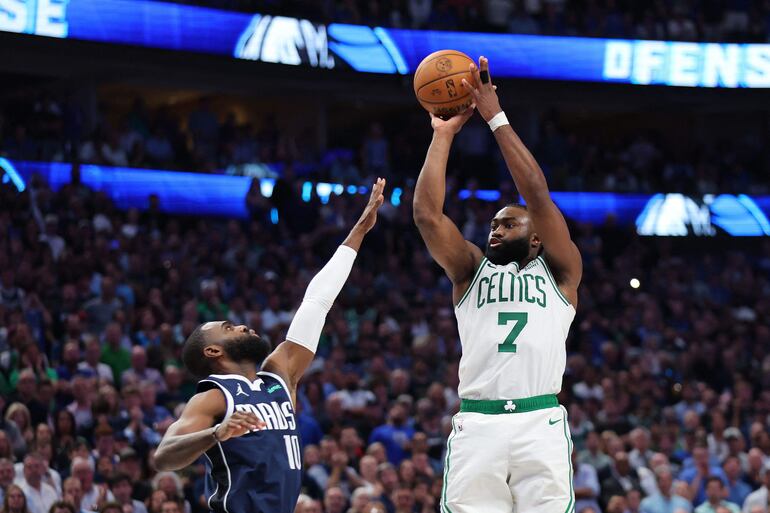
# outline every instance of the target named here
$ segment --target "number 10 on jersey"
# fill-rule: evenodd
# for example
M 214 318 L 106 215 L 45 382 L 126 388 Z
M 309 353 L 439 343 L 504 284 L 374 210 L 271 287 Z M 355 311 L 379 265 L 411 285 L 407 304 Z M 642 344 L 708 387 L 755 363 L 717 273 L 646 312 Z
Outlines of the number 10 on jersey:
M 284 435 L 284 440 L 287 452 L 288 462 L 291 469 L 301 469 L 301 455 L 298 437 L 295 435 Z
M 498 325 L 507 325 L 512 322 L 514 323 L 511 330 L 508 335 L 502 343 L 498 345 L 498 352 L 517 353 L 517 347 L 515 341 L 526 325 L 528 318 L 528 312 L 498 312 Z

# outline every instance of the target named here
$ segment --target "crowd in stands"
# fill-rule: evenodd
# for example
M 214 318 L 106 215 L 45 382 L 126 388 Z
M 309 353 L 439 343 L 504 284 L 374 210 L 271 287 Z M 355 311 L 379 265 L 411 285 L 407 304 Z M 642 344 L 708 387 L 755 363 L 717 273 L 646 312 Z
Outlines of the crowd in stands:
M 239 123 L 234 113 L 219 113 L 205 96 L 185 116 L 166 106 L 150 109 L 138 97 L 125 115 L 114 115 L 105 106 L 87 121 L 78 103 L 44 94 L 33 101 L 19 102 L 4 109 L 0 117 L 0 156 L 23 160 L 80 162 L 115 166 L 242 174 L 250 168 L 277 170 L 288 176 L 350 184 L 366 183 L 381 175 L 398 185 L 412 183 L 423 162 L 430 135 L 429 119 L 418 109 L 410 110 L 411 118 L 362 126 L 338 145 L 324 151 L 316 150 L 313 137 L 297 127 L 280 126 L 274 116 Z M 670 191 L 698 194 L 726 192 L 756 194 L 768 194 L 770 165 L 766 152 L 766 141 L 750 130 L 725 133 L 715 142 L 684 139 L 641 128 L 630 135 L 597 134 L 566 127 L 563 114 L 552 112 L 543 115 L 536 133 L 525 139 L 545 172 L 552 190 L 634 192 Z M 477 116 L 465 126 L 456 139 L 449 171 L 465 185 L 491 187 L 509 175 L 489 128 Z
M 466 31 L 482 31 L 525 34 L 668 40 L 766 43 L 770 34 L 770 7 L 765 0 L 662 0 L 641 2 L 630 0 L 324 0 L 297 0 L 278 2 L 274 0 L 174 0 L 182 3 L 269 14 L 279 14 L 328 22 L 339 22 L 401 28 Z
M 299 201 L 301 187 L 286 177 L 269 200 L 254 187 L 246 200 L 253 217 L 247 221 L 168 216 L 152 201 L 147 211 L 118 211 L 105 196 L 80 184 L 77 165 L 68 184 L 56 192 L 37 179 L 21 195 L 8 183 L 0 189 L 0 513 L 201 513 L 207 510 L 202 461 L 178 473 L 154 471 L 153 450 L 196 387 L 179 362 L 182 342 L 200 322 L 222 319 L 251 326 L 274 344 L 280 342 L 309 280 L 331 254 L 359 213 L 366 196 L 333 196 L 327 205 Z M 560 400 L 569 410 L 577 513 L 768 513 L 770 458 L 770 243 L 756 239 L 749 245 L 714 243 L 705 250 L 688 242 L 639 237 L 610 219 L 602 226 L 572 225 L 572 235 L 581 250 L 585 269 L 577 313 L 568 341 L 568 363 Z M 457 388 L 460 347 L 452 307 L 451 286 L 426 251 L 411 218 L 411 188 L 405 189 L 400 206 L 384 205 L 376 229 L 368 236 L 349 281 L 328 317 L 316 359 L 301 383 L 297 408 L 303 448 L 303 492 L 297 513 L 426 513 L 440 511 L 445 442 L 458 406 Z M 456 220 L 466 238 L 484 247 L 490 219 L 500 204 L 457 199 L 455 181 L 450 181 L 446 213 Z M 515 196 L 511 183 L 500 184 L 504 203 Z M 272 207 L 281 212 L 278 225 L 268 220 Z M 638 290 L 628 286 L 631 277 L 642 283 Z

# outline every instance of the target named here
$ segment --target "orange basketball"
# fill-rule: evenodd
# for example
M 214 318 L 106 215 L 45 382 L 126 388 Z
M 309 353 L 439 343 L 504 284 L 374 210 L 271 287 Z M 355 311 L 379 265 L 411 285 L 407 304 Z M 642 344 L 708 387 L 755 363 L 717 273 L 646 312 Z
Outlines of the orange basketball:
M 474 83 L 468 66 L 474 62 L 470 57 L 461 52 L 453 50 L 440 50 L 425 57 L 416 70 L 414 77 L 414 90 L 418 100 L 425 109 L 442 118 L 447 119 L 464 111 L 473 102 L 469 91 L 461 84 L 464 77 L 469 83 Z

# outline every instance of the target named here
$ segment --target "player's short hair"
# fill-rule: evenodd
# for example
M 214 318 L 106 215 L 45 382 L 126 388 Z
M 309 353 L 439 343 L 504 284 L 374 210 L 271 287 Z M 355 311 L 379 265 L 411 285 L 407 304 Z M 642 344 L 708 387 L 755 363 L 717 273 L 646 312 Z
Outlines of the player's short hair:
M 185 366 L 195 377 L 200 378 L 206 377 L 212 373 L 210 365 L 203 352 L 208 343 L 205 338 L 205 335 L 202 329 L 203 324 L 201 324 L 190 334 L 184 344 L 182 351 L 182 359 Z

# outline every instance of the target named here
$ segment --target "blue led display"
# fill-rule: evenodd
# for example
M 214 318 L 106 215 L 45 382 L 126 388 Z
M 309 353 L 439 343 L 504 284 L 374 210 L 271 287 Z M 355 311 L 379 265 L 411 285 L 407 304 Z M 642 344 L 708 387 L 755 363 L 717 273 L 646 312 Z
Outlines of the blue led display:
M 492 76 L 673 86 L 743 88 L 770 88 L 770 45 L 677 42 L 408 30 L 340 24 L 323 25 L 302 19 L 262 14 L 253 15 L 200 7 L 144 0 L 0 0 L 0 31 L 214 54 L 250 60 L 291 65 L 304 65 L 327 69 L 345 68 L 365 72 L 392 74 L 412 73 L 424 57 L 434 51 L 450 48 L 462 51 L 474 57 L 484 55 L 490 58 Z
M 601 226 L 610 215 L 622 224 L 635 224 L 640 235 L 659 236 L 712 236 L 722 233 L 733 236 L 770 236 L 770 196 L 753 197 L 725 194 L 694 197 L 677 194 L 623 194 L 588 192 L 552 192 L 552 197 L 567 218 Z M 254 178 L 247 177 L 85 165 L 81 165 L 81 181 L 92 189 L 104 192 L 120 209 L 137 208 L 141 210 L 148 208 L 150 194 L 157 195 L 162 211 L 178 214 L 222 216 L 245 219 L 248 215 L 245 198 Z M 71 164 L 15 161 L 0 158 L 0 172 L 22 192 L 32 175 L 39 174 L 56 191 L 71 180 Z M 303 201 L 311 201 L 315 195 L 325 205 L 333 195 L 370 193 L 368 187 L 319 182 L 304 182 L 301 192 Z M 459 194 L 460 199 L 476 198 L 485 201 L 498 201 L 501 193 L 491 190 L 480 190 L 473 193 L 463 189 Z M 259 188 L 265 197 L 271 197 L 275 182 L 273 178 L 262 178 Z M 389 200 L 394 207 L 400 206 L 403 191 L 397 187 L 392 189 Z M 270 214 L 272 223 L 278 223 L 278 212 L 274 210 Z

